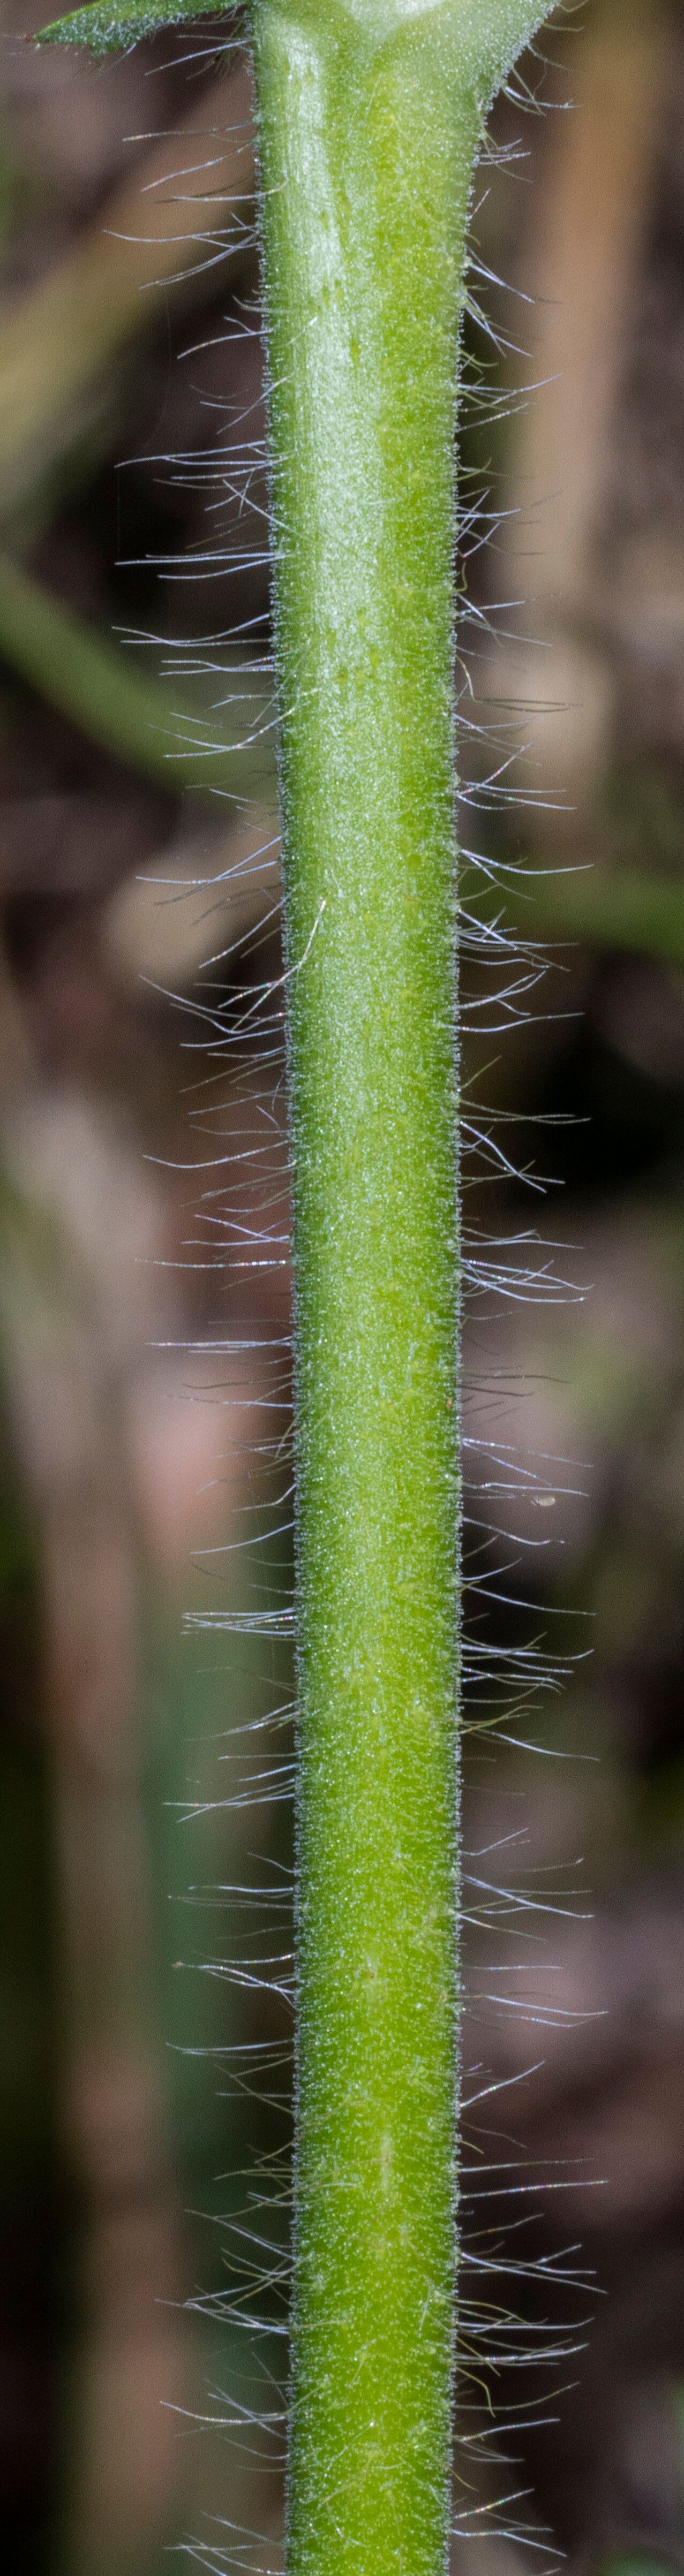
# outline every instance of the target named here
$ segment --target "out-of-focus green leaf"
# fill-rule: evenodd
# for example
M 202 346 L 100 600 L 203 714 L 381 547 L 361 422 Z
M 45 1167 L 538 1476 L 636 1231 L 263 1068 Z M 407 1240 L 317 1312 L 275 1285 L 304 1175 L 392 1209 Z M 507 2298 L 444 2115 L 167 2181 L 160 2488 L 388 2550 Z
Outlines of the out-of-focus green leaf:
M 274 773 L 274 749 L 267 688 L 260 674 L 243 667 L 235 676 L 231 698 L 229 669 L 218 728 L 174 689 L 132 667 L 120 649 L 50 595 L 39 582 L 6 557 L 0 556 L 0 653 L 33 688 L 103 748 L 175 793 L 183 787 L 215 789 L 240 797 L 269 791 Z
M 654 956 L 672 965 L 684 968 L 684 887 L 653 876 L 591 869 L 567 870 L 549 877 L 535 871 L 506 879 L 501 905 L 503 918 L 512 920 L 517 932 L 532 939 L 568 940 L 588 946 Z
M 40 30 L 35 40 L 40 45 L 51 43 L 87 46 L 93 52 L 100 55 L 126 47 L 165 28 L 169 28 L 200 15 L 210 15 L 217 18 L 233 13 L 230 0 L 227 9 L 221 9 L 220 0 L 115 0 L 115 6 L 90 5 L 77 9 Z
M 635 2548 L 633 2552 L 626 2552 L 622 2555 L 611 2556 L 601 2562 L 599 2576 L 673 2576 L 673 2559 L 668 2559 L 664 2552 L 662 2557 L 645 2549 Z

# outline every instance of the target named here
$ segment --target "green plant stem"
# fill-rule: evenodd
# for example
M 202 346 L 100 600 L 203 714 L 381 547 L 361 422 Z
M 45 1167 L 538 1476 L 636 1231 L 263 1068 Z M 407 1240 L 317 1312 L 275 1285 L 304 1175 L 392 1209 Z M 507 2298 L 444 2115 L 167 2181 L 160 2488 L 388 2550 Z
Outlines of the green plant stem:
M 476 82 L 445 10 L 373 34 L 384 14 L 258 3 L 254 20 L 268 345 L 288 956 L 298 1423 L 299 1871 L 299 2007 L 289 2560 L 292 2576 L 383 2576 L 441 2569 L 447 2538 L 454 2241 L 456 2066 L 457 1259 L 452 671 L 455 411 L 467 209 L 487 75 Z
M 445 2550 L 454 2266 L 457 1328 L 452 657 L 453 458 L 457 324 L 472 143 L 455 160 L 453 126 L 429 71 L 369 55 L 352 31 L 337 47 L 266 6 L 255 21 L 270 366 L 293 1138 L 298 1440 L 299 1850 L 299 2024 L 289 2561 L 293 2576 L 435 2570 Z
M 473 163 L 486 103 L 540 14 L 526 0 L 253 0 L 269 370 L 277 663 L 279 674 L 296 1295 L 299 1975 L 293 2335 L 288 2544 L 290 2576 L 441 2576 L 448 2542 L 456 2120 L 458 1462 L 453 661 L 454 435 L 467 214 Z M 117 27 L 116 8 L 87 18 L 103 44 Z M 135 0 L 120 13 L 124 37 L 145 14 Z

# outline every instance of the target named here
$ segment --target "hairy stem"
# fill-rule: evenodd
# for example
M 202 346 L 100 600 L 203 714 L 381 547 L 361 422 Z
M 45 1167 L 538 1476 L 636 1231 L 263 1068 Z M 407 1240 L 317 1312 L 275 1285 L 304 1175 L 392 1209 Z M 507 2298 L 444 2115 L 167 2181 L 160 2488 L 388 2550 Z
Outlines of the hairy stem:
M 277 658 L 280 688 L 296 1297 L 299 1721 L 299 1994 L 289 2546 L 291 2576 L 387 2576 L 387 2568 L 437 2576 L 448 2543 L 457 2061 L 458 1228 L 453 795 L 454 448 L 458 344 L 471 173 L 494 67 L 455 8 L 422 12 L 259 0 L 254 15 L 268 352 Z
M 485 106 L 540 13 L 526 0 L 252 0 L 269 375 L 276 644 L 280 700 L 296 1306 L 299 1980 L 289 2555 L 292 2576 L 441 2576 L 448 2542 L 458 2035 L 457 1966 L 458 1308 L 453 645 L 454 452 L 458 346 L 471 175 Z M 158 17 L 162 0 L 124 0 L 119 9 L 80 12 L 103 46 Z
M 289 2558 L 292 2576 L 441 2568 L 446 2538 L 454 2257 L 456 2015 L 457 1261 L 453 781 L 453 468 L 458 320 L 475 121 L 445 86 L 440 51 L 413 38 L 377 52 L 353 23 L 260 5 L 254 19 L 269 366 L 277 650 L 281 705 L 296 1300 L 299 1719 L 299 2005 Z

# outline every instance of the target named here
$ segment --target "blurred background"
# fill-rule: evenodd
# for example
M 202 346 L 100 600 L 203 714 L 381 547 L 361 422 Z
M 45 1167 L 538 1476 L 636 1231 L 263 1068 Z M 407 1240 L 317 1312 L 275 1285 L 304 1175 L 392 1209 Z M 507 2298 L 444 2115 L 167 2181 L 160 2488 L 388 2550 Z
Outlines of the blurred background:
M 0 2491 L 5 2565 L 47 2576 L 158 2576 L 171 2549 L 211 2568 L 278 2563 L 291 1984 L 289 1274 L 259 278 L 246 58 L 202 28 L 98 66 L 26 42 L 38 20 L 6 5 L 0 46 Z M 465 1214 L 475 1237 L 466 1336 L 471 1588 L 467 1623 L 476 1678 L 466 1747 L 469 2158 L 464 2209 L 463 2447 L 455 2509 L 477 2576 L 554 2564 L 546 2534 L 579 2570 L 681 2567 L 684 2561 L 684 11 L 660 0 L 599 0 L 553 21 L 496 108 L 478 180 L 462 445 Z M 467 2448 L 486 2374 L 502 2435 Z M 264 2303 L 271 2334 L 242 2334 L 239 2320 Z M 510 1671 L 492 1740 L 490 1678 Z

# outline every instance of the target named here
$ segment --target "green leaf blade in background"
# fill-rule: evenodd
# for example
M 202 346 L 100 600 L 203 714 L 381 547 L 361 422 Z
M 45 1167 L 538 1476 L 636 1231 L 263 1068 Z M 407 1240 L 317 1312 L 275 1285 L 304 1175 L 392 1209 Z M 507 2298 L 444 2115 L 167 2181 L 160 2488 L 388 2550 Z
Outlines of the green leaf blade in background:
M 498 918 L 503 929 L 510 925 L 513 937 L 551 945 L 570 943 L 599 951 L 615 951 L 651 957 L 677 968 L 684 968 L 684 895 L 676 880 L 623 867 L 611 873 L 599 866 L 569 866 L 549 872 L 536 865 L 510 872 L 500 888 Z M 468 898 L 474 911 L 485 910 L 482 897 Z
M 223 743 L 212 736 L 203 711 L 183 701 L 177 690 L 131 666 L 120 648 L 48 592 L 43 585 L 7 556 L 0 556 L 0 652 L 25 681 L 99 746 L 174 794 L 182 789 L 215 790 L 241 799 L 258 791 L 263 797 L 272 791 L 275 771 L 274 736 L 268 720 L 269 698 L 259 672 L 236 678 L 237 741 Z M 225 725 L 225 703 L 219 711 Z

